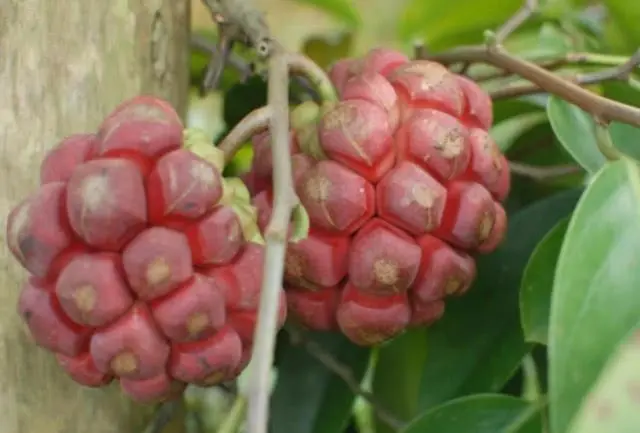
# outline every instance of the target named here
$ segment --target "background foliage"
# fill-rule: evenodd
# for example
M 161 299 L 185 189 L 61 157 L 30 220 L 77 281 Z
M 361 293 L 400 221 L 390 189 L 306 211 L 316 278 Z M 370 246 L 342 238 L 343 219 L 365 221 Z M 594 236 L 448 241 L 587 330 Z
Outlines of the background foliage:
M 637 409 L 640 402 L 640 173 L 635 158 L 640 156 L 640 130 L 632 126 L 613 123 L 610 133 L 615 146 L 627 156 L 611 163 L 599 152 L 593 119 L 582 110 L 558 98 L 539 94 L 494 101 L 494 137 L 511 161 L 538 167 L 574 164 L 582 168 L 566 176 L 515 176 L 508 204 L 509 228 L 506 242 L 494 253 L 480 258 L 478 279 L 466 297 L 449 302 L 444 319 L 428 330 L 411 331 L 375 350 L 357 348 L 338 335 L 314 335 L 313 340 L 328 358 L 349 370 L 348 382 L 311 351 L 281 335 L 277 352 L 277 375 L 272 402 L 272 431 L 276 433 L 390 433 L 485 433 L 637 433 L 640 429 Z M 422 41 L 434 52 L 464 44 L 481 43 L 484 30 L 496 28 L 522 5 L 521 0 L 262 0 L 255 3 L 264 10 L 276 37 L 292 50 L 303 51 L 324 67 L 340 57 L 363 54 L 368 49 L 381 45 L 411 52 L 414 41 Z M 592 62 L 559 68 L 559 74 L 585 73 L 620 64 L 640 46 L 640 2 L 629 0 L 546 0 L 537 16 L 510 37 L 504 46 L 513 53 L 532 60 L 588 52 Z M 252 109 L 265 104 L 265 84 L 258 76 L 240 84 L 237 70 L 226 70 L 220 90 L 201 99 L 196 90 L 208 58 L 195 50 L 192 62 L 193 95 L 188 120 L 191 126 L 201 126 L 215 141 Z M 589 86 L 592 91 L 640 107 L 640 89 L 626 81 L 611 81 Z M 193 3 L 193 34 L 215 42 L 215 32 L 207 12 L 197 0 Z M 522 83 L 509 76 L 481 81 L 488 91 Z M 247 168 L 252 154 L 248 146 L 227 170 L 237 173 Z M 470 68 L 470 75 L 485 76 L 493 70 L 483 65 Z M 404 423 L 400 429 L 388 425 L 381 411 Z

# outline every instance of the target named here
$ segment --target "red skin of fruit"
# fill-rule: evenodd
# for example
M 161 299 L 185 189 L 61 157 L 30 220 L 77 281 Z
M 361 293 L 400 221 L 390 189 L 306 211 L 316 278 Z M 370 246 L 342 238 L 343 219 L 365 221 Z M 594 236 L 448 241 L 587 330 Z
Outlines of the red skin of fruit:
M 34 276 L 39 278 L 54 277 L 52 270 L 55 266 L 56 257 L 72 246 L 75 239 L 64 211 L 65 195 L 65 184 L 61 182 L 53 182 L 42 186 L 35 192 L 18 204 L 8 215 L 6 234 L 7 244 L 9 249 L 22 266 Z
M 349 257 L 349 281 L 354 287 L 363 292 L 378 295 L 393 295 L 406 292 L 414 281 L 420 266 L 421 258 L 421 250 L 412 237 L 396 227 L 378 218 L 373 218 L 358 231 L 353 240 Z
M 55 292 L 58 300 L 63 310 L 72 320 L 81 325 L 96 327 L 105 325 L 123 315 L 134 303 L 134 299 L 123 277 L 119 255 L 107 253 L 82 254 L 74 258 L 62 271 L 55 285 Z
M 335 314 L 340 297 L 340 290 L 339 286 L 321 288 L 313 291 L 288 285 L 286 294 L 288 313 L 303 325 L 315 330 L 322 331 L 330 331 L 338 329 Z
M 88 160 L 92 155 L 96 138 L 94 134 L 77 134 L 66 137 L 47 153 L 40 166 L 40 181 L 41 185 L 59 181 L 66 182 L 70 177 L 76 167 L 80 164 Z
M 415 163 L 426 171 L 438 181 L 445 182 L 457 177 L 465 171 L 471 162 L 471 148 L 469 131 L 461 122 L 454 117 L 440 111 L 429 109 L 421 109 L 416 111 L 404 121 L 402 126 L 395 135 L 399 160 L 405 160 Z
M 176 231 L 162 227 L 151 227 L 141 233 L 126 246 L 122 253 L 122 261 L 129 285 L 139 298 L 143 300 L 151 300 L 167 294 L 192 277 L 193 273 L 191 254 L 186 236 Z
M 209 279 L 196 273 L 193 279 L 183 286 L 169 295 L 152 303 L 151 310 L 156 323 L 164 335 L 174 342 L 184 342 L 204 339 L 212 335 L 224 325 L 226 317 L 224 293 Z
M 24 284 L 18 300 L 18 312 L 25 322 L 33 339 L 37 345 L 50 351 L 71 357 L 76 356 L 85 351 L 91 337 L 91 330 L 76 324 L 66 317 L 52 292 L 52 288 L 41 285 L 35 278 L 29 278 Z
M 133 306 L 126 315 L 111 324 L 96 331 L 91 340 L 90 351 L 98 370 L 104 373 L 110 373 L 117 376 L 137 380 L 149 379 L 163 372 L 169 356 L 169 346 L 157 328 L 150 313 L 145 305 L 140 303 Z
M 92 387 L 99 387 L 107 385 L 113 381 L 113 376 L 98 371 L 89 353 L 85 352 L 75 357 L 71 357 L 60 354 L 56 354 L 56 358 L 59 364 L 73 380 L 85 386 Z
M 439 226 L 443 218 L 448 193 L 443 185 L 416 164 L 404 160 L 395 166 L 379 183 L 376 188 L 376 194 L 377 214 L 383 219 L 405 230 L 414 235 L 419 235 L 430 232 Z
M 165 101 L 152 97 L 143 95 L 124 102 L 115 109 L 103 122 L 98 131 L 98 140 L 96 144 L 96 154 L 101 157 L 121 157 L 130 159 L 138 164 L 141 170 L 146 174 L 154 160 L 170 151 L 177 149 L 182 145 L 183 135 L 183 126 L 179 117 L 171 105 Z
M 159 159 L 146 181 L 149 221 L 154 224 L 179 227 L 189 223 L 196 219 L 204 216 L 222 197 L 222 179 L 216 167 L 186 149 L 177 149 Z
M 447 201 L 440 226 L 432 232 L 436 236 L 449 242 L 452 246 L 468 250 L 475 249 L 489 239 L 496 220 L 496 211 L 491 194 L 480 184 L 466 181 L 455 181 L 448 186 Z
M 356 68 L 358 67 L 358 60 L 353 58 L 344 58 L 333 63 L 329 69 L 328 75 L 336 90 L 339 96 L 342 97 L 342 91 L 345 84 L 356 72 Z
M 483 129 L 487 131 L 491 128 L 493 121 L 493 106 L 492 101 L 488 93 L 486 92 L 472 80 L 462 75 L 454 74 L 458 84 L 464 95 L 465 105 L 464 113 L 462 119 L 464 123 L 472 127 Z
M 231 207 L 227 206 L 219 206 L 207 214 L 201 219 L 187 227 L 184 232 L 188 239 L 193 265 L 221 265 L 229 263 L 237 256 L 244 242 L 241 222 Z
M 409 62 L 409 58 L 405 54 L 398 51 L 382 47 L 378 47 L 369 50 L 363 58 L 363 59 L 359 66 L 362 72 L 362 73 L 373 72 L 380 74 L 385 77 L 387 77 L 399 67 Z
M 474 128 L 470 130 L 471 157 L 471 161 L 465 173 L 458 179 L 463 180 L 468 180 L 480 183 L 490 191 L 496 200 L 503 201 L 508 194 L 510 185 L 510 172 L 507 159 L 500 151 L 497 145 L 487 132 L 481 129 Z
M 358 290 L 348 282 L 343 291 L 337 311 L 337 321 L 342 332 L 355 344 L 365 346 L 376 345 L 393 337 L 404 331 L 410 320 L 411 312 L 406 293 L 389 296 L 382 296 L 368 295 Z
M 78 236 L 87 244 L 93 247 L 108 251 L 118 251 L 129 241 L 143 229 L 147 222 L 147 211 L 142 173 L 135 164 L 123 159 L 102 159 L 89 161 L 77 167 L 68 182 L 66 205 L 71 226 Z
M 387 112 L 390 131 L 395 131 L 398 125 L 399 115 L 398 99 L 395 90 L 387 80 L 381 75 L 375 72 L 367 72 L 351 77 L 345 84 L 342 91 L 342 100 L 365 100 L 377 105 L 382 108 Z
M 320 144 L 325 154 L 332 160 L 342 164 L 369 181 L 375 183 L 392 167 L 395 161 L 395 153 L 393 149 L 393 132 L 394 128 L 385 109 L 371 102 L 360 99 L 342 101 L 333 106 L 322 115 L 318 128 Z
M 455 250 L 442 240 L 427 233 L 416 240 L 422 252 L 422 261 L 412 289 L 413 296 L 419 303 L 430 303 L 452 295 L 461 295 L 467 291 L 475 279 L 476 275 L 476 268 L 475 261 L 467 254 Z
M 346 235 L 353 233 L 375 214 L 375 203 L 374 190 L 371 184 L 355 173 L 336 162 L 328 160 L 324 160 L 317 163 L 312 169 L 299 179 L 296 185 L 296 190 L 304 207 L 307 211 L 311 224 L 318 229 L 324 230 L 330 233 Z
M 329 287 L 337 285 L 347 274 L 347 267 L 350 242 L 350 237 L 330 235 L 310 229 L 308 237 L 296 243 L 290 243 L 287 248 L 285 267 L 285 281 L 292 285 L 314 289 L 321 287 Z
M 206 382 L 211 385 L 221 382 L 233 372 L 241 361 L 242 351 L 242 343 L 236 332 L 230 327 L 225 327 L 207 340 L 189 343 L 174 344 L 172 351 L 169 367 L 171 376 L 179 380 L 190 383 L 197 382 Z
M 162 373 L 146 380 L 133 380 L 125 378 L 120 379 L 120 385 L 122 390 L 136 402 L 146 404 L 170 400 L 180 396 L 186 387 L 186 384 L 178 381 L 172 380 L 170 376 L 166 373 Z
M 402 117 L 406 118 L 414 109 L 429 108 L 436 109 L 459 118 L 463 115 L 465 104 L 465 97 L 454 74 L 441 64 L 426 60 L 417 60 L 398 66 L 387 78 L 395 89 L 401 102 Z
M 425 303 L 414 300 L 411 303 L 411 318 L 409 326 L 416 327 L 422 327 L 429 326 L 438 321 L 443 315 L 445 311 L 445 304 L 442 300 Z

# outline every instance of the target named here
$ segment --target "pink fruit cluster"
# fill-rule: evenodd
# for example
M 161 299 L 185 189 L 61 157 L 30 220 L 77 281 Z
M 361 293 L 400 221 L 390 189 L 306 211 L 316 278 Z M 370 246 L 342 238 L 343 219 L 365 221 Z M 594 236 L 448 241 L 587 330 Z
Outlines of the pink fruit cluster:
M 409 60 L 403 53 L 377 47 L 362 57 L 341 60 L 332 67 L 330 76 L 340 96 L 339 102 L 315 108 L 318 115 L 313 119 L 313 105 L 300 106 L 292 111 L 291 147 L 296 191 L 310 216 L 311 228 L 308 239 L 288 245 L 285 284 L 289 313 L 303 324 L 315 330 L 339 330 L 357 345 L 373 345 L 389 339 L 411 326 L 427 326 L 443 316 L 447 296 L 460 296 L 469 289 L 476 276 L 474 254 L 492 252 L 504 238 L 507 220 L 502 203 L 510 190 L 510 174 L 507 161 L 488 132 L 493 120 L 491 99 L 476 83 L 432 61 Z M 252 190 L 262 225 L 268 220 L 272 203 L 270 141 L 269 132 L 262 132 L 254 137 L 254 162 L 245 180 Z
M 41 166 L 41 186 L 11 211 L 6 228 L 8 247 L 30 275 L 19 296 L 19 310 L 36 344 L 54 353 L 63 369 L 78 383 L 97 388 L 118 379 L 123 391 L 139 402 L 158 401 L 179 395 L 187 383 L 210 385 L 236 377 L 249 361 L 262 275 L 263 246 L 245 240 L 240 219 L 232 207 L 222 202 L 224 182 L 218 167 L 185 148 L 182 122 L 169 103 L 146 95 L 123 102 L 105 119 L 95 134 L 78 134 L 66 138 L 47 154 Z M 280 325 L 287 315 L 283 291 Z

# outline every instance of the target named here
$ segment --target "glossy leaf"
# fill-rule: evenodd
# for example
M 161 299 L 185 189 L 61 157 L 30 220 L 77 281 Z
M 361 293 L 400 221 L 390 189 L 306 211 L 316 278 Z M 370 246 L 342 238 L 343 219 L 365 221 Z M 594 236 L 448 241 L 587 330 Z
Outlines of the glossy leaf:
M 373 382 L 373 392 L 377 402 L 397 418 L 403 420 L 410 420 L 415 416 L 417 409 L 417 401 L 420 391 L 420 379 L 428 353 L 428 348 L 426 342 L 427 329 L 415 329 L 407 332 L 380 348 L 378 354 Z M 376 424 L 376 433 L 393 433 L 392 429 L 381 421 Z
M 551 96 L 548 103 L 547 112 L 551 125 L 559 141 L 575 160 L 579 164 L 591 173 L 595 172 L 603 166 L 606 160 L 598 148 L 594 130 L 595 124 L 592 117 L 580 108 L 561 99 L 555 96 Z
M 615 146 L 627 155 L 640 161 L 640 128 L 627 124 L 616 122 L 612 122 L 609 128 L 612 140 Z
M 554 280 L 554 274 L 557 261 L 569 220 L 568 217 L 557 224 L 542 240 L 536 247 L 525 269 L 520 294 L 520 309 L 522 325 L 526 341 L 543 344 L 547 343 L 551 297 Z
M 495 394 L 485 394 L 466 397 L 451 401 L 431 409 L 412 422 L 402 433 L 539 433 L 542 428 L 542 424 L 539 407 L 532 403 L 511 396 Z
M 360 16 L 357 9 L 351 0 L 296 0 L 297 2 L 311 5 L 328 13 L 335 18 L 340 20 L 350 27 L 357 27 L 360 23 Z
M 272 398 L 270 429 L 275 432 L 300 433 L 342 433 L 349 420 L 354 400 L 354 395 L 344 381 L 308 353 L 306 349 L 300 346 L 286 345 L 279 354 L 278 379 Z M 351 369 L 357 381 L 363 377 L 367 366 L 370 350 L 351 344 L 344 336 L 333 333 L 308 334 L 307 338 L 311 338 L 337 360 Z
M 525 133 L 532 129 L 532 128 L 545 122 L 547 118 L 546 114 L 542 112 L 531 112 L 512 117 L 509 118 L 493 126 L 490 132 L 492 137 L 503 152 L 507 152 L 516 141 Z
M 449 301 L 443 318 L 428 331 L 427 342 L 429 355 L 425 364 L 421 389 L 420 408 L 424 410 L 456 397 L 482 392 L 491 392 L 499 390 L 518 368 L 523 356 L 530 350 L 530 345 L 525 342 L 520 323 L 518 308 L 519 289 L 524 269 L 535 246 L 556 223 L 571 212 L 581 192 L 579 189 L 560 193 L 535 203 L 510 216 L 506 240 L 498 250 L 491 254 L 478 258 L 478 277 L 476 283 L 464 297 Z
M 640 400 L 640 348 L 640 322 L 609 360 L 591 392 L 583 403 L 580 410 L 572 423 L 571 433 L 595 433 L 604 432 L 627 433 L 636 433 L 640 424 L 640 412 L 637 405 Z
M 552 431 L 564 432 L 582 400 L 596 380 L 609 356 L 625 335 L 637 321 L 640 304 L 638 293 L 640 282 L 640 174 L 636 163 L 626 159 L 608 165 L 595 176 L 576 208 L 568 227 L 558 261 L 553 291 L 549 333 L 549 383 Z

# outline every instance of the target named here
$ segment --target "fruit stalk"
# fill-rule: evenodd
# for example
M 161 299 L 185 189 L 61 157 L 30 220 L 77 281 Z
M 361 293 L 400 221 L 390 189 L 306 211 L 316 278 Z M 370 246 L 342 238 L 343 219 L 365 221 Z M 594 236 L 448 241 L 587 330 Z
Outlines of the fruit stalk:
M 268 102 L 272 114 L 269 124 L 273 139 L 271 153 L 272 151 L 275 196 L 273 213 L 264 235 L 266 246 L 263 278 L 252 357 L 255 363 L 252 367 L 248 405 L 248 431 L 252 433 L 266 433 L 268 424 L 268 410 L 270 385 L 269 380 L 275 345 L 279 290 L 283 279 L 288 225 L 293 209 L 300 203 L 293 187 L 291 158 L 289 152 L 288 73 L 287 54 L 282 52 L 277 52 L 269 59 Z

